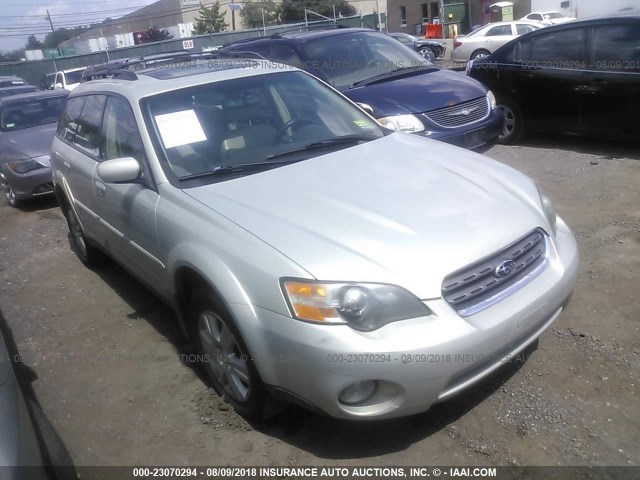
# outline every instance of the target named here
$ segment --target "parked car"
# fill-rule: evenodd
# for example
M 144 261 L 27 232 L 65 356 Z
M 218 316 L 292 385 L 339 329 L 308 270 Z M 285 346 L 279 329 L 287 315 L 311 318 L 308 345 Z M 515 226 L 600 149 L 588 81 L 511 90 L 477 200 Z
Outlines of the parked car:
M 45 469 L 41 449 L 30 411 L 17 378 L 14 371 L 13 364 L 17 361 L 15 352 L 10 354 L 6 346 L 2 328 L 0 328 L 0 410 L 2 414 L 0 418 L 0 469 L 3 473 L 3 478 L 18 479 L 45 479 L 49 478 Z
M 86 67 L 82 67 L 80 68 L 76 68 L 58 71 L 55 75 L 54 85 L 54 89 L 63 89 L 71 91 L 78 86 L 82 77 L 82 74 Z
M 27 83 L 20 77 L 16 75 L 0 75 L 0 88 L 20 86 L 27 85 Z
M 5 97 L 13 96 L 14 95 L 32 92 L 38 91 L 38 88 L 32 85 L 28 85 L 24 84 L 26 85 L 4 87 L 0 87 L 0 98 Z
M 480 58 L 489 55 L 502 46 L 520 35 L 542 28 L 541 25 L 529 22 L 518 21 L 516 22 L 497 22 L 488 24 L 465 36 L 460 36 L 455 39 L 453 43 L 452 60 L 456 62 L 466 62 L 472 59 Z
M 0 185 L 3 189 L 6 200 L 10 206 L 17 207 L 25 199 L 53 194 L 52 176 L 50 167 L 49 146 L 55 134 L 57 122 L 69 92 L 57 90 L 55 91 L 39 91 L 32 93 L 22 94 L 0 99 Z
M 569 17 L 557 11 L 536 11 L 538 12 L 533 12 L 523 17 L 521 20 L 524 20 L 532 22 L 536 22 L 542 25 L 553 25 L 560 24 L 575 20 L 575 17 Z
M 436 139 L 471 149 L 493 144 L 502 128 L 502 119 L 493 106 L 493 94 L 478 82 L 467 82 L 464 77 L 456 72 L 439 69 L 385 34 L 367 29 L 343 28 L 331 30 L 275 34 L 270 37 L 254 38 L 223 46 L 219 53 L 249 52 L 271 60 L 302 68 L 323 80 L 366 109 L 386 127 Z
M 640 139 L 640 123 L 638 117 L 640 104 L 640 16 L 615 17 L 572 22 L 545 28 L 525 35 L 504 46 L 491 56 L 476 60 L 468 67 L 467 74 L 482 82 L 495 92 L 498 104 L 505 117 L 504 128 L 500 138 L 502 143 L 513 143 L 519 141 L 528 129 L 633 141 Z
M 479 381 L 537 338 L 559 315 L 575 285 L 578 263 L 575 237 L 531 179 L 503 164 L 454 146 L 385 128 L 334 89 L 299 69 L 259 59 L 192 60 L 189 67 L 161 65 L 141 71 L 112 72 L 111 78 L 85 81 L 70 95 L 51 148 L 56 193 L 69 225 L 73 248 L 85 265 L 95 265 L 105 251 L 176 309 L 182 330 L 190 336 L 214 388 L 245 416 L 258 414 L 270 394 L 340 418 L 371 419 L 408 415 L 422 411 Z M 426 364 L 433 355 L 445 355 L 440 362 Z
M 443 42 L 421 38 L 401 32 L 393 32 L 387 34 L 401 43 L 415 50 L 423 57 L 432 62 L 431 55 L 435 58 L 443 58 L 447 48 Z

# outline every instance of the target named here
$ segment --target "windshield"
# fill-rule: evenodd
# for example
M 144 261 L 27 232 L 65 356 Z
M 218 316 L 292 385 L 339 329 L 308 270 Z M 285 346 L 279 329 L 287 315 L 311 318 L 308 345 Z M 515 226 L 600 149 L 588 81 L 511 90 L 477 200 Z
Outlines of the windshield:
M 313 64 L 314 72 L 337 89 L 346 89 L 356 83 L 376 76 L 394 71 L 420 66 L 428 66 L 433 65 L 418 54 L 389 36 L 375 32 L 359 32 L 355 33 L 335 35 L 319 38 L 306 43 L 301 47 L 304 53 Z
M 79 83 L 82 77 L 82 74 L 84 70 L 80 70 L 74 71 L 65 73 L 65 74 L 67 85 L 72 84 Z
M 38 99 L 8 105 L 0 111 L 0 131 L 6 132 L 38 126 L 57 122 L 64 104 L 66 97 L 61 96 Z
M 310 75 L 297 71 L 246 77 L 190 87 L 161 94 L 142 100 L 141 105 L 152 136 L 156 137 L 155 145 L 168 177 L 182 182 L 180 186 L 185 188 L 184 182 L 196 177 L 205 182 L 219 181 L 222 173 L 236 176 L 259 171 L 246 166 L 264 165 L 264 169 L 317 156 L 362 142 L 377 139 L 384 135 L 382 128 L 360 110 Z M 278 163 L 272 160 L 278 156 Z

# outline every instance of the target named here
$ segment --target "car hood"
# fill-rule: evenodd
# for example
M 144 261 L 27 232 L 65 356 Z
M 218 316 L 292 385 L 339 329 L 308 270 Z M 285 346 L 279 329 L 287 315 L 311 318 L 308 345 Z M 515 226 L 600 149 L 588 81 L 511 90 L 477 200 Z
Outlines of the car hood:
M 206 186 L 187 189 L 185 193 L 236 223 L 280 252 L 320 280 L 364 281 L 390 283 L 404 286 L 422 299 L 440 297 L 442 277 L 498 250 L 539 226 L 546 226 L 535 184 L 527 177 L 504 165 L 468 151 L 413 135 L 396 133 L 378 140 L 265 172 Z
M 398 115 L 410 113 L 420 113 L 472 100 L 485 95 L 487 89 L 477 81 L 458 73 L 450 71 L 437 69 L 406 77 L 393 79 L 344 91 L 342 93 L 355 102 L 366 103 L 374 109 L 374 116 L 378 118 L 390 115 Z
M 0 163 L 47 155 L 49 154 L 49 147 L 55 135 L 57 124 L 53 123 L 14 131 L 0 133 Z

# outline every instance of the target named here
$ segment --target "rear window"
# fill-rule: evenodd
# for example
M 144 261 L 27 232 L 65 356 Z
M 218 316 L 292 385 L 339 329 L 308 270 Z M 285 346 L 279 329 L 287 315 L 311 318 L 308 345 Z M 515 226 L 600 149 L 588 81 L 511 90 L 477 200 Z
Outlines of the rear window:
M 592 63 L 598 70 L 627 71 L 640 71 L 640 24 L 634 25 L 610 25 L 598 27 L 594 29 L 592 45 L 593 45 L 593 59 Z
M 57 122 L 64 106 L 65 98 L 64 96 L 36 99 L 7 106 L 0 113 L 0 130 L 4 132 L 18 130 Z

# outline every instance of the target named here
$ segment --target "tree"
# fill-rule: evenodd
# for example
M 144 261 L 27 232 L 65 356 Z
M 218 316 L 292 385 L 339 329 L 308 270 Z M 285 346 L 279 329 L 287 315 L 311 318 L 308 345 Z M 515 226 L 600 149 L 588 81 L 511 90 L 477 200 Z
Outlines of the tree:
M 263 15 L 262 10 L 264 10 L 264 24 L 267 25 L 275 23 L 278 21 L 278 7 L 273 0 L 266 0 L 262 1 L 248 1 L 243 4 L 243 9 L 240 14 L 246 27 L 251 28 L 263 27 Z
M 159 29 L 158 27 L 152 26 L 147 30 L 142 33 L 141 40 L 142 43 L 156 42 L 166 40 L 174 38 L 165 27 L 165 29 Z
M 39 50 L 43 48 L 43 43 L 36 39 L 35 35 L 30 35 L 25 46 L 26 51 L 27 50 Z
M 340 16 L 349 16 L 357 14 L 355 8 L 349 4 L 344 0 L 284 0 L 280 5 L 280 20 L 283 22 L 300 22 L 305 20 L 305 9 L 310 10 L 326 17 L 333 18 L 334 12 L 334 5 L 336 17 Z M 309 20 L 320 20 L 320 17 L 310 16 Z
M 219 2 L 217 2 L 208 7 L 201 5 L 198 18 L 196 18 L 196 23 L 193 32 L 196 35 L 200 35 L 214 33 L 224 31 L 228 25 L 224 22 L 225 14 L 220 12 L 220 6 Z
M 59 44 L 71 38 L 78 36 L 86 31 L 92 27 L 76 27 L 72 28 L 61 28 L 57 29 L 53 32 L 48 33 L 45 37 L 43 44 L 44 48 L 57 48 Z

